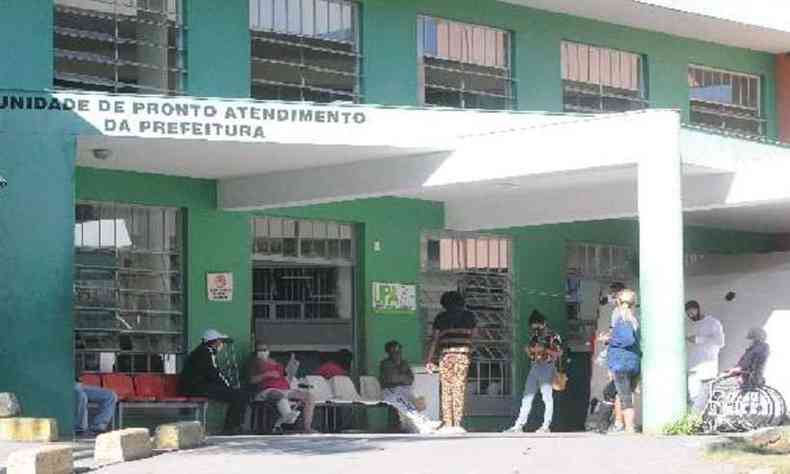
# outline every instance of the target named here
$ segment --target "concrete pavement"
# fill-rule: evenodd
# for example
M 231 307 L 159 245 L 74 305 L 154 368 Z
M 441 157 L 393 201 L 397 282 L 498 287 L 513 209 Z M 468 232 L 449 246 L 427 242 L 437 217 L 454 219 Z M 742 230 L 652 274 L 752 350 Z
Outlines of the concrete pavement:
M 209 438 L 209 444 L 199 449 L 161 454 L 152 458 L 105 467 L 94 472 L 106 474 L 179 474 L 216 473 L 227 474 L 265 472 L 285 474 L 517 474 L 547 473 L 614 474 L 684 474 L 689 473 L 734 474 L 739 471 L 732 466 L 712 464 L 702 458 L 700 447 L 715 438 L 652 437 L 648 436 L 603 436 L 584 433 L 561 433 L 546 435 L 505 435 L 489 433 L 472 433 L 458 436 L 344 435 L 220 437 Z M 75 464 L 79 472 L 93 469 L 90 444 L 77 444 Z M 4 462 L 9 449 L 0 445 L 0 459 Z

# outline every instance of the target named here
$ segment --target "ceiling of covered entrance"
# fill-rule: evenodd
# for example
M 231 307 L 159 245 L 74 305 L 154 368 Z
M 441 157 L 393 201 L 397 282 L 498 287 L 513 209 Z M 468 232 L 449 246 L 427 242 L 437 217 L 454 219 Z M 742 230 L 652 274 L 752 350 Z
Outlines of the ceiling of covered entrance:
M 77 165 L 105 169 L 141 172 L 197 178 L 219 179 L 262 174 L 324 166 L 340 165 L 359 161 L 416 155 L 438 151 L 438 148 L 412 147 L 331 145 L 259 143 L 172 139 L 160 138 L 155 139 L 120 137 L 101 137 L 86 136 L 78 138 Z M 95 150 L 109 150 L 109 156 L 105 159 L 96 159 Z

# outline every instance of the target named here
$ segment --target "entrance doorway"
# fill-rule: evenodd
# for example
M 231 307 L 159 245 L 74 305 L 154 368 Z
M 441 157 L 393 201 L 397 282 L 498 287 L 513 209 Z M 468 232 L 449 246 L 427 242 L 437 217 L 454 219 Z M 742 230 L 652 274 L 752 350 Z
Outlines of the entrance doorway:
M 610 381 L 603 348 L 594 343 L 595 335 L 609 330 L 611 323 L 611 314 L 614 307 L 606 298 L 611 284 L 617 282 L 636 290 L 636 264 L 634 251 L 631 247 L 580 242 L 568 242 L 566 250 L 566 301 L 568 328 L 566 341 L 571 361 L 569 365 L 569 378 L 579 383 L 572 383 L 570 389 L 563 394 L 564 409 L 559 414 L 564 417 L 563 426 L 573 430 L 583 430 L 592 398 L 601 401 L 604 388 Z M 635 397 L 636 409 L 640 408 L 640 397 Z
M 419 311 L 423 325 L 424 345 L 428 346 L 434 318 L 443 309 L 439 303 L 442 294 L 447 291 L 459 291 L 465 298 L 467 306 L 477 317 L 478 333 L 474 343 L 468 381 L 467 400 L 469 414 L 473 416 L 509 416 L 512 408 L 514 361 L 513 355 L 514 341 L 514 307 L 512 263 L 512 243 L 509 238 L 501 236 L 443 231 L 426 233 L 422 237 L 421 277 L 419 283 Z
M 303 373 L 313 373 L 323 360 L 344 350 L 356 354 L 355 279 L 356 258 L 353 225 L 339 223 L 275 218 L 255 218 L 253 222 L 253 296 L 252 305 L 253 319 L 252 336 L 255 341 L 266 343 L 275 356 L 295 353 L 301 364 Z

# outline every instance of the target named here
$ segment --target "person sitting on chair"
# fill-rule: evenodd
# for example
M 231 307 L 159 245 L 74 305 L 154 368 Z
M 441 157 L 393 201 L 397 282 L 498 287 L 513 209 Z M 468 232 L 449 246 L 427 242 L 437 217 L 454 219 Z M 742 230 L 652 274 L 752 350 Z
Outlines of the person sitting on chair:
M 385 351 L 388 356 L 380 362 L 380 377 L 383 400 L 389 404 L 397 410 L 402 425 L 406 430 L 423 434 L 432 432 L 442 423 L 438 421 L 431 421 L 417 409 L 415 395 L 412 388 L 414 380 L 414 375 L 408 362 L 402 356 L 402 347 L 399 342 L 393 340 L 385 343 Z
M 335 353 L 323 354 L 321 355 L 322 363 L 316 371 L 316 374 L 321 376 L 328 380 L 336 376 L 348 376 L 353 356 L 351 352 L 347 349 L 342 349 Z
M 116 406 L 118 399 L 116 393 L 111 390 L 83 383 L 77 378 L 74 386 L 75 402 L 75 424 L 74 429 L 77 437 L 91 438 L 97 434 L 102 433 L 111 429 Z M 98 413 L 89 420 L 88 407 L 88 403 L 94 403 L 98 405 Z
M 224 434 L 238 434 L 242 432 L 243 419 L 250 402 L 250 393 L 245 390 L 234 388 L 219 368 L 217 364 L 216 356 L 224 347 L 224 341 L 229 338 L 213 329 L 204 331 L 201 344 L 190 353 L 185 362 L 180 379 L 180 392 L 187 396 L 202 397 L 227 403 L 229 407 L 225 419 Z
M 741 387 L 753 387 L 765 385 L 765 381 L 763 373 L 766 362 L 770 352 L 770 346 L 766 343 L 767 335 L 763 328 L 755 327 L 749 330 L 747 334 L 747 338 L 751 343 L 739 360 L 735 367 L 731 368 L 723 374 L 724 377 L 737 376 Z
M 270 357 L 269 347 L 265 344 L 258 344 L 256 348 L 257 359 L 251 368 L 250 383 L 256 385 L 260 391 L 255 399 L 275 401 L 280 415 L 274 426 L 275 433 L 281 431 L 283 424 L 292 424 L 296 422 L 300 414 L 299 410 L 292 409 L 290 401 L 295 400 L 301 402 L 304 410 L 304 433 L 313 433 L 312 424 L 315 405 L 314 398 L 309 391 L 291 388 L 291 383 L 294 379 L 299 365 L 293 354 L 287 368 Z

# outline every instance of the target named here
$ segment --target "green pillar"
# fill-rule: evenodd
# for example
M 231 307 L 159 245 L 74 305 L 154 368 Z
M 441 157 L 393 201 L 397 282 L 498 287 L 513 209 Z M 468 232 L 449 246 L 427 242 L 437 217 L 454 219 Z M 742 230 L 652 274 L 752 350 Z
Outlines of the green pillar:
M 684 337 L 684 312 L 683 231 L 681 161 L 679 143 L 680 115 L 672 111 L 648 112 L 654 117 L 656 142 L 645 147 L 638 165 L 639 261 L 643 362 L 643 425 L 646 432 L 659 432 L 664 425 L 682 418 L 686 413 L 686 349 Z

